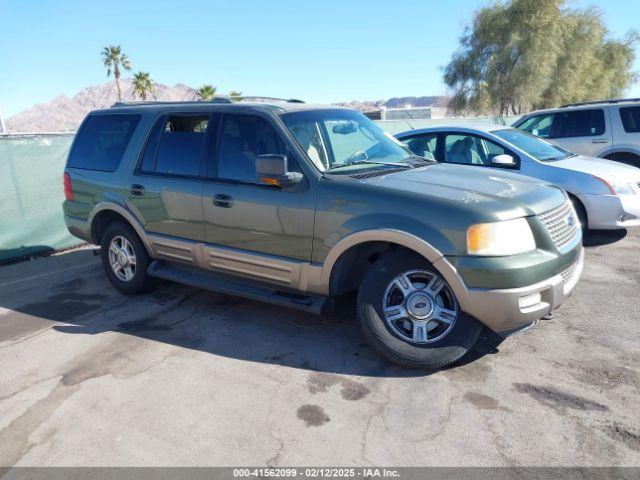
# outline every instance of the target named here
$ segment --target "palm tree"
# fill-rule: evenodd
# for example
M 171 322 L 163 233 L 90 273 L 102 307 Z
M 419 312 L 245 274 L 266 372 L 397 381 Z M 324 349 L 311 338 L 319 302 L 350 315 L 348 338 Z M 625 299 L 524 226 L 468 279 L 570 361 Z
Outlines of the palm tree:
M 217 88 L 209 84 L 207 84 L 202 86 L 197 90 L 197 94 L 201 100 L 206 101 L 212 100 L 215 96 L 216 90 Z
M 242 100 L 243 99 L 242 94 L 242 92 L 236 91 L 230 91 L 228 95 L 231 101 L 236 102 L 238 102 Z
M 154 86 L 149 73 L 141 71 L 133 75 L 133 90 L 134 98 L 137 94 L 144 102 L 147 98 L 147 95 L 151 94 L 155 96 Z
M 104 65 L 107 69 L 107 76 L 109 77 L 113 71 L 117 90 L 117 97 L 119 102 L 121 100 L 120 75 L 121 77 L 120 66 L 125 70 L 131 70 L 131 64 L 127 55 L 122 52 L 120 44 L 116 46 L 111 45 L 106 47 L 105 46 L 101 54 Z

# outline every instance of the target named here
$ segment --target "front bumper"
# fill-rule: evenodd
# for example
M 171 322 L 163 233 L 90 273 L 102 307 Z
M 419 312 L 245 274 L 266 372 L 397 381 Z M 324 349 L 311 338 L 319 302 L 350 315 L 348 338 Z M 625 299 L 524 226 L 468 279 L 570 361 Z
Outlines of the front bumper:
M 588 220 L 590 229 L 607 229 L 605 230 L 619 229 L 640 226 L 640 195 L 605 195 L 583 194 L 578 196 L 584 205 L 587 211 Z
M 451 272 L 445 273 L 441 270 L 456 294 L 463 310 L 469 314 L 501 336 L 508 336 L 533 324 L 543 317 L 553 312 L 570 294 L 576 285 L 582 273 L 584 261 L 584 251 L 581 246 L 577 260 L 562 272 L 538 283 L 522 287 L 506 289 L 496 289 L 466 288 L 457 274 L 452 279 Z M 439 267 L 438 262 L 433 265 Z

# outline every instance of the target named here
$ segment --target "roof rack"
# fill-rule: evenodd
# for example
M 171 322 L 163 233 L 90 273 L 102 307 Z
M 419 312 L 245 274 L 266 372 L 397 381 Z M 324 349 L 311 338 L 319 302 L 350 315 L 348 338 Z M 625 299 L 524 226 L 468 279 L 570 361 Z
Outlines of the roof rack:
M 627 102 L 633 102 L 640 101 L 640 98 L 623 98 L 619 99 L 611 99 L 594 101 L 590 101 L 571 103 L 559 106 L 559 108 L 564 108 L 578 106 L 582 106 L 600 104 L 613 104 Z
M 215 97 L 211 100 L 207 100 L 177 101 L 137 101 L 125 102 L 121 101 L 115 102 L 112 106 L 112 108 L 117 107 L 129 106 L 150 105 L 161 105 L 184 104 L 195 104 L 218 103 L 222 103 L 226 104 L 233 103 L 231 100 L 225 97 Z
M 286 99 L 274 97 L 262 96 L 248 95 L 242 97 L 244 100 L 260 102 L 267 102 L 276 101 L 290 103 L 305 103 L 303 100 L 291 98 L 290 99 Z

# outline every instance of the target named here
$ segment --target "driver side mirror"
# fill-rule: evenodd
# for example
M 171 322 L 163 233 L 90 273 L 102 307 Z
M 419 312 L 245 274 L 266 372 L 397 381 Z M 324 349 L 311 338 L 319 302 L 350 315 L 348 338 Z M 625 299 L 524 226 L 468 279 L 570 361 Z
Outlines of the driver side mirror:
M 495 166 L 510 167 L 515 167 L 516 163 L 514 159 L 511 155 L 506 154 L 502 154 L 496 156 L 491 159 L 491 163 Z
M 300 182 L 304 178 L 301 173 L 288 171 L 288 159 L 286 155 L 278 154 L 264 154 L 257 157 L 255 163 L 256 174 L 264 183 L 281 187 L 288 187 Z

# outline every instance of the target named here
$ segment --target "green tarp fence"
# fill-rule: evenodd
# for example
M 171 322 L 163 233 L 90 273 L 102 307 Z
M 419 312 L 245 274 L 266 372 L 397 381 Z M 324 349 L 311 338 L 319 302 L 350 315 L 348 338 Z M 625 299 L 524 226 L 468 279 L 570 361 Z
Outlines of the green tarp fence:
M 40 135 L 0 135 L 0 262 L 10 259 L 70 247 L 82 242 L 69 234 L 64 223 L 62 212 L 62 203 L 64 199 L 62 176 L 67 155 L 74 134 L 44 134 Z M 376 122 L 384 129 L 391 133 L 441 124 L 470 123 L 510 123 L 516 118 L 503 118 L 457 118 L 422 120 L 393 120 Z
M 0 136 L 0 261 L 72 246 L 82 242 L 67 231 L 62 214 L 62 203 L 64 199 L 62 174 L 73 134 L 59 134 L 61 135 L 7 136 Z

